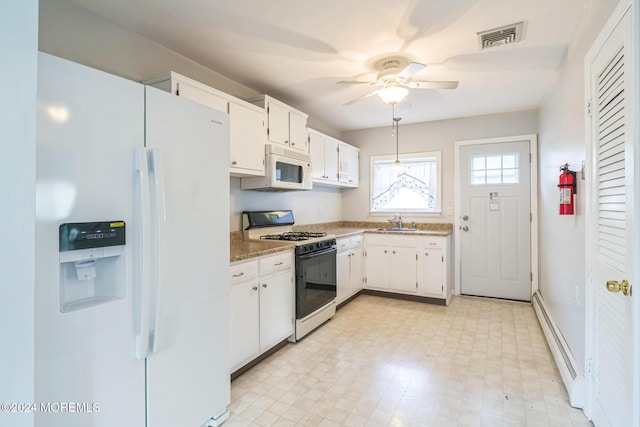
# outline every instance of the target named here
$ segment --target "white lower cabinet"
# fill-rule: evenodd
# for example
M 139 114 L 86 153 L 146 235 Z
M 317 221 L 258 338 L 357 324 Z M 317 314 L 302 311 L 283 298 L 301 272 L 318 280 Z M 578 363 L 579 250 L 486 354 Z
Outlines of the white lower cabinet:
M 264 351 L 287 338 L 293 333 L 293 299 L 292 276 L 291 271 L 265 278 L 260 280 L 260 351 Z
M 429 236 L 420 238 L 419 255 L 422 264 L 419 270 L 421 274 L 419 278 L 420 288 L 420 293 L 425 296 L 445 299 L 447 304 L 450 302 L 453 292 L 453 269 L 451 249 L 450 236 Z
M 365 286 L 367 288 L 382 290 L 389 290 L 390 265 L 389 256 L 389 249 L 387 245 L 372 245 L 367 243 L 365 250 L 365 263 L 366 267 Z M 370 240 L 368 235 L 366 240 Z
M 444 300 L 448 305 L 452 295 L 452 269 L 449 236 L 400 235 L 388 234 L 367 234 L 365 241 L 365 287 L 368 289 L 434 298 Z
M 253 280 L 249 280 L 232 286 L 231 293 L 231 362 L 232 368 L 244 361 L 259 353 L 260 347 L 260 297 L 258 288 L 259 284 Z
M 337 292 L 336 303 L 339 304 L 358 292 L 363 289 L 363 237 L 361 234 L 355 236 L 345 237 L 337 239 L 337 244 L 338 248 L 336 265 L 337 271 Z
M 395 242 L 396 246 L 395 245 L 390 248 L 390 275 L 389 286 L 392 291 L 415 294 L 418 290 L 417 273 L 417 250 L 415 246 L 411 247 L 407 247 L 411 242 L 403 242 Z
M 231 268 L 231 372 L 233 372 L 293 334 L 294 305 L 293 266 L 293 255 L 292 250 L 274 255 L 269 255 L 249 260 L 232 263 Z

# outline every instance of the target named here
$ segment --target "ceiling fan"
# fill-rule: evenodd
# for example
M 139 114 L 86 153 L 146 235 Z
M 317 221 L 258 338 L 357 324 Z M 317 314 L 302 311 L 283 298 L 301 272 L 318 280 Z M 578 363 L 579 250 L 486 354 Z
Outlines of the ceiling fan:
M 458 85 L 458 81 L 415 81 L 411 80 L 412 76 L 424 69 L 427 65 L 416 62 L 409 62 L 406 66 L 402 67 L 407 61 L 402 58 L 387 58 L 379 62 L 377 80 L 373 82 L 361 81 L 340 81 L 336 83 L 341 84 L 353 85 L 358 84 L 367 84 L 377 86 L 381 86 L 381 88 L 352 100 L 342 105 L 348 106 L 370 97 L 377 95 L 385 102 L 389 104 L 395 104 L 401 101 L 408 93 L 410 89 L 455 89 Z

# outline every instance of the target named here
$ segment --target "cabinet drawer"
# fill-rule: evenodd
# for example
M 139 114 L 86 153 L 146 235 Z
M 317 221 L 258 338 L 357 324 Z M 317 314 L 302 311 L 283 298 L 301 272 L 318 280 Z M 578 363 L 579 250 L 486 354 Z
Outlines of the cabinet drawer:
M 342 251 L 350 247 L 350 238 L 344 237 L 345 238 L 340 238 L 336 240 L 337 244 L 337 249 L 338 251 Z
M 266 257 L 259 260 L 259 264 L 260 274 L 263 275 L 282 270 L 289 269 L 292 267 L 292 257 L 290 252 L 286 252 L 282 254 Z
M 258 261 L 252 261 L 239 264 L 232 265 L 230 269 L 231 279 L 231 284 L 240 282 L 257 277 L 258 271 Z
M 361 234 L 359 235 L 358 235 L 350 237 L 350 246 L 353 247 L 359 246 L 362 245 L 363 241 L 363 235 Z
M 441 237 L 425 237 L 423 241 L 424 248 L 442 248 L 443 246 L 443 240 L 445 240 Z
M 367 245 L 378 246 L 387 246 L 389 242 L 389 237 L 388 235 L 378 234 L 368 234 L 366 237 L 366 243 Z

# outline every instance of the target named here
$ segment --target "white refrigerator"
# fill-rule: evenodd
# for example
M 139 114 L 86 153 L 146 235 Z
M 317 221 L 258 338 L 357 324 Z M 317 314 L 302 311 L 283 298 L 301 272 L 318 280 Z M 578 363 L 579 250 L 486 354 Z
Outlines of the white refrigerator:
M 229 140 L 228 115 L 159 90 L 43 53 L 39 55 L 37 140 L 36 243 L 36 427 L 162 427 L 194 427 L 219 425 L 227 418 L 230 399 L 229 358 Z

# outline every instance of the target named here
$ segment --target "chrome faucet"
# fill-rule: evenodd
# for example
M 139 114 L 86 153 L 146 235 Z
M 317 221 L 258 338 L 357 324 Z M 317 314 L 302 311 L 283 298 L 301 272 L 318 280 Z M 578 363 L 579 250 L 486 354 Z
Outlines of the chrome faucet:
M 397 228 L 403 228 L 403 224 L 401 216 L 398 214 L 397 214 L 392 217 L 388 219 L 388 223 L 389 222 L 396 225 Z

